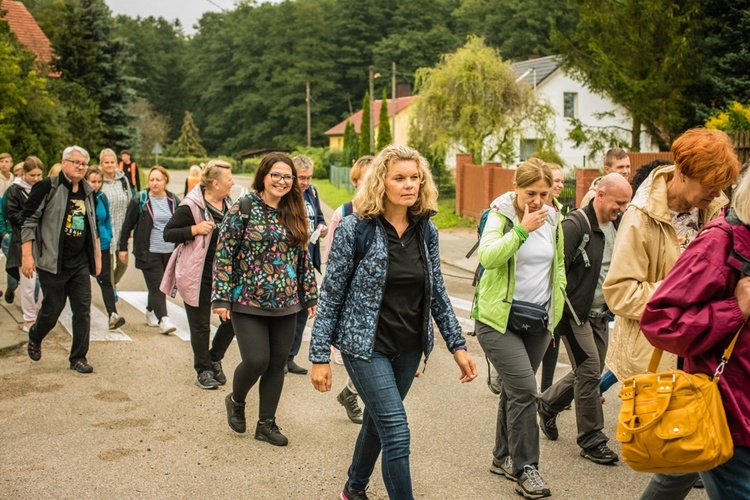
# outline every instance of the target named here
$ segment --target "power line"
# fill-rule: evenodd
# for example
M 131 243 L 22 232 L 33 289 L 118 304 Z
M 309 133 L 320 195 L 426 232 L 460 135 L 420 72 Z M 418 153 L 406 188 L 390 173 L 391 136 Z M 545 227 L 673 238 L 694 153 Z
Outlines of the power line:
M 205 0 L 209 3 L 217 7 L 223 12 L 227 12 L 227 10 L 213 1 L 211 0 Z

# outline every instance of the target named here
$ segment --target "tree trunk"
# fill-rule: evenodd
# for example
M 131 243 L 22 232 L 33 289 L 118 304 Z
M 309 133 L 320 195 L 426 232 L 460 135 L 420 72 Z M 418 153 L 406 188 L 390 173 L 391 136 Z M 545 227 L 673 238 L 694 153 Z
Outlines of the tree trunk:
M 631 133 L 631 143 L 630 147 L 631 151 L 636 152 L 640 151 L 640 139 L 642 123 L 640 119 L 634 116 L 633 121 Z

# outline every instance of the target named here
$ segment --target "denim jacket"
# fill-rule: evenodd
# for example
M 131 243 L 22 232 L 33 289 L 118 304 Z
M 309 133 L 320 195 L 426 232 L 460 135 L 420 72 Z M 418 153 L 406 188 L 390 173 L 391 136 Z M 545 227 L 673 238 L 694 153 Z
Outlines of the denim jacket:
M 325 277 L 323 281 L 318 309 L 312 331 L 309 360 L 314 363 L 326 363 L 330 361 L 330 346 L 334 346 L 347 355 L 364 360 L 370 360 L 373 350 L 380 308 L 387 279 L 388 267 L 388 239 L 382 224 L 378 220 L 375 229 L 375 237 L 355 270 L 354 265 L 356 227 L 359 220 L 357 215 L 350 215 L 343 219 L 337 229 L 329 256 Z M 430 304 L 424 314 L 422 346 L 426 361 L 434 345 L 433 316 L 449 349 L 466 344 L 460 326 L 451 305 L 444 284 L 440 267 L 438 230 L 428 217 L 422 217 L 417 223 L 418 236 L 422 242 L 422 254 L 425 265 L 426 289 L 425 304 Z

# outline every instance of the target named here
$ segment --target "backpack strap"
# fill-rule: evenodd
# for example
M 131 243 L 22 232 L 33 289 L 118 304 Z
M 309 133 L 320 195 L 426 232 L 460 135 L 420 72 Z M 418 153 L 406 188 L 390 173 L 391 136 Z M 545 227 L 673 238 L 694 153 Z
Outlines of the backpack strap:
M 352 201 L 349 201 L 342 204 L 342 217 L 345 217 L 352 214 L 353 212 L 353 205 Z
M 485 270 L 483 266 L 480 263 L 475 270 L 474 275 L 472 282 L 472 286 L 476 287 L 480 280 Z M 513 223 L 511 219 L 503 216 L 504 221 L 503 232 L 503 236 L 510 232 L 513 227 Z M 479 245 L 480 240 L 478 240 L 471 252 L 467 255 L 467 259 Z
M 362 259 L 366 254 L 375 236 L 376 222 L 371 219 L 359 219 L 356 224 L 355 229 L 355 244 L 352 276 L 353 275 Z
M 592 230 L 590 222 L 585 212 L 581 209 L 577 209 L 570 212 L 568 216 L 574 221 L 583 233 L 581 241 L 573 258 L 574 262 L 580 254 L 583 259 L 585 268 L 589 268 L 591 265 L 590 260 L 585 249 L 590 239 Z
M 239 201 L 239 212 L 242 219 L 243 233 L 243 238 L 247 226 L 251 210 L 251 200 L 246 196 L 242 196 Z

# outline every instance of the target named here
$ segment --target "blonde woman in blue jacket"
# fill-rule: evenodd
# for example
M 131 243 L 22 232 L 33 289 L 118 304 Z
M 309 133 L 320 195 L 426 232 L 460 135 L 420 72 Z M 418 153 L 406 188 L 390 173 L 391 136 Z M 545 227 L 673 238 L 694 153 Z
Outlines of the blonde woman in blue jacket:
M 552 173 L 547 164 L 536 158 L 530 158 L 517 167 L 514 182 L 514 189 L 493 201 L 481 239 L 478 254 L 480 263 L 485 269 L 477 288 L 472 316 L 476 321 L 475 329 L 478 341 L 502 379 L 504 389 L 499 402 L 496 437 L 491 471 L 516 482 L 516 491 L 527 498 L 550 497 L 550 491 L 538 470 L 539 454 L 539 428 L 536 421 L 537 385 L 535 374 L 552 339 L 552 333 L 561 316 L 564 300 L 563 292 L 566 285 L 560 212 L 544 207 L 553 183 Z

